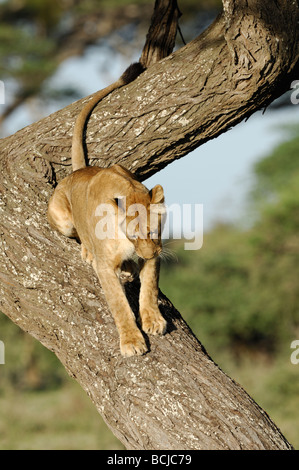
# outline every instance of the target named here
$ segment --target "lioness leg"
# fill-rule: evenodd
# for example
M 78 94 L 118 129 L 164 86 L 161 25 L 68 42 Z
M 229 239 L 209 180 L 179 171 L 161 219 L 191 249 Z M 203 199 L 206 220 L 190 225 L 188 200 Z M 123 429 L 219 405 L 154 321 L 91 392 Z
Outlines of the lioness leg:
M 49 201 L 48 210 L 48 220 L 51 226 L 67 237 L 77 237 L 77 232 L 74 226 L 69 202 L 62 187 L 58 185 Z
M 143 260 L 141 264 L 140 275 L 140 279 L 141 283 L 139 303 L 141 321 L 142 323 L 142 328 L 144 332 L 152 334 L 161 334 L 165 333 L 167 324 L 165 320 L 162 316 L 158 307 L 158 287 L 160 263 L 159 257 L 148 260 Z
M 102 265 L 100 268 L 94 262 L 94 267 L 101 283 L 107 303 L 114 318 L 115 323 L 119 333 L 121 354 L 124 356 L 143 355 L 147 350 L 144 338 L 135 321 L 135 316 L 130 307 L 117 275 L 112 268 L 108 267 L 104 268 Z

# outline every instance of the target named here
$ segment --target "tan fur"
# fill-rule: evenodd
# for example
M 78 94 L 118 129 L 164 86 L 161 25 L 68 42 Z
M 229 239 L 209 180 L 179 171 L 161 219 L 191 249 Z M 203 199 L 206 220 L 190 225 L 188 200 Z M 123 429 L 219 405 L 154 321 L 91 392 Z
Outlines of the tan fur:
M 74 172 L 62 180 L 56 188 L 49 202 L 48 213 L 48 220 L 51 226 L 66 236 L 79 238 L 82 246 L 81 255 L 85 261 L 92 264 L 99 278 L 108 304 L 119 332 L 121 353 L 125 356 L 142 355 L 148 350 L 143 336 L 136 323 L 135 317 L 129 305 L 120 281 L 121 270 L 126 262 L 126 271 L 131 271 L 128 261 L 135 253 L 139 257 L 140 279 L 141 283 L 139 305 L 139 310 L 142 328 L 145 333 L 156 334 L 164 334 L 167 325 L 159 310 L 158 303 L 159 255 L 162 251 L 161 236 L 161 215 L 158 215 L 155 229 L 158 233 L 158 237 L 153 239 L 149 225 L 149 218 L 150 207 L 161 207 L 164 202 L 163 188 L 158 184 L 150 191 L 135 178 L 133 174 L 119 165 L 114 165 L 109 168 L 86 167 L 82 142 L 85 123 L 88 116 L 96 103 L 113 90 L 128 82 L 122 78 L 97 94 L 82 110 L 75 123 L 72 150 L 72 160 Z M 107 204 L 114 210 L 115 234 L 114 238 L 98 239 L 98 224 L 107 214 L 99 216 L 98 211 L 102 204 Z M 134 222 L 135 214 L 127 215 L 127 209 L 135 204 L 142 204 L 146 209 L 146 220 L 139 224 L 144 233 L 139 232 L 139 237 L 129 231 L 130 223 Z M 117 230 L 119 221 L 122 221 L 122 228 L 126 235 L 119 236 Z M 125 196 L 126 207 L 120 208 L 118 202 Z

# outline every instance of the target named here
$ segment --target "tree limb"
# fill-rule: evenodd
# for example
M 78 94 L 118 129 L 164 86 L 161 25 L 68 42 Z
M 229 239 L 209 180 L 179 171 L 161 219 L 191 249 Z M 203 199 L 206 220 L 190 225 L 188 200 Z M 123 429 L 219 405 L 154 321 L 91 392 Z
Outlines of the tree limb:
M 154 12 L 144 48 L 140 58 L 140 62 L 145 69 L 167 56 L 172 52 L 174 47 L 178 24 L 178 20 L 181 15 L 176 0 L 156 0 Z
M 117 333 L 99 284 L 91 268 L 81 262 L 79 245 L 50 229 L 46 221 L 47 204 L 56 181 L 69 172 L 68 168 L 73 122 L 82 104 L 82 100 L 0 141 L 0 214 L 0 310 L 57 355 L 68 371 L 82 386 L 117 437 L 130 449 L 291 449 L 290 445 L 267 415 L 245 392 L 215 365 L 169 300 L 160 293 L 160 309 L 170 325 L 165 337 L 149 337 L 150 351 L 146 356 L 125 359 L 120 356 Z M 87 146 L 94 163 L 105 166 L 118 162 L 145 178 L 251 114 L 286 89 L 299 58 L 298 24 L 299 10 L 297 3 L 284 0 L 243 1 L 223 3 L 243 7 L 231 17 L 223 15 L 202 35 L 175 53 L 153 65 L 133 83 L 108 97 L 98 106 L 91 118 L 86 133 Z M 127 285 L 127 296 L 137 312 L 139 284 L 135 282 Z

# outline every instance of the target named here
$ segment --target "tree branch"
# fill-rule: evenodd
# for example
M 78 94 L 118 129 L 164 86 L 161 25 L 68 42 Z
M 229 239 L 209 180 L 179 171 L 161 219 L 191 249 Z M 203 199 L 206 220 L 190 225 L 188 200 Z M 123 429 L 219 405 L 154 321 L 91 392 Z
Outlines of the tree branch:
M 178 20 L 181 15 L 176 0 L 156 0 L 154 12 L 144 48 L 143 49 L 140 59 L 140 63 L 146 68 L 164 58 L 168 56 L 172 52 L 174 47 L 178 24 Z
M 50 229 L 46 221 L 47 204 L 55 182 L 69 172 L 68 167 L 73 123 L 82 105 L 80 101 L 0 141 L 0 215 L 0 310 L 57 355 L 68 371 L 82 386 L 117 437 L 130 449 L 287 449 L 291 447 L 270 419 L 247 394 L 215 365 L 168 299 L 160 293 L 160 309 L 170 325 L 165 337 L 150 338 L 150 352 L 144 356 L 125 359 L 120 356 L 117 333 L 99 284 L 91 268 L 81 262 L 79 245 Z M 298 29 L 299 9 L 295 1 L 246 1 L 227 29 L 227 19 L 223 15 L 202 35 L 180 50 L 152 66 L 133 83 L 104 99 L 90 119 L 86 135 L 88 150 L 93 162 L 103 166 L 120 162 L 144 178 L 211 138 L 216 136 L 266 104 L 285 88 L 298 61 L 299 53 Z M 127 294 L 134 310 L 138 309 L 138 283 L 127 284 Z

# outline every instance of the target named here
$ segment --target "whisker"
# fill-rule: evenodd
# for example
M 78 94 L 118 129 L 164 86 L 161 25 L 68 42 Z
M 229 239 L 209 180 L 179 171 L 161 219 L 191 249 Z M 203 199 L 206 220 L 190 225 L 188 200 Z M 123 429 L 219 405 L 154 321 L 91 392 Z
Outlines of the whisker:
M 161 253 L 159 256 L 161 260 L 166 261 L 173 261 L 178 262 L 178 257 L 176 253 L 172 250 L 168 248 L 164 248 L 166 247 L 164 245 Z

